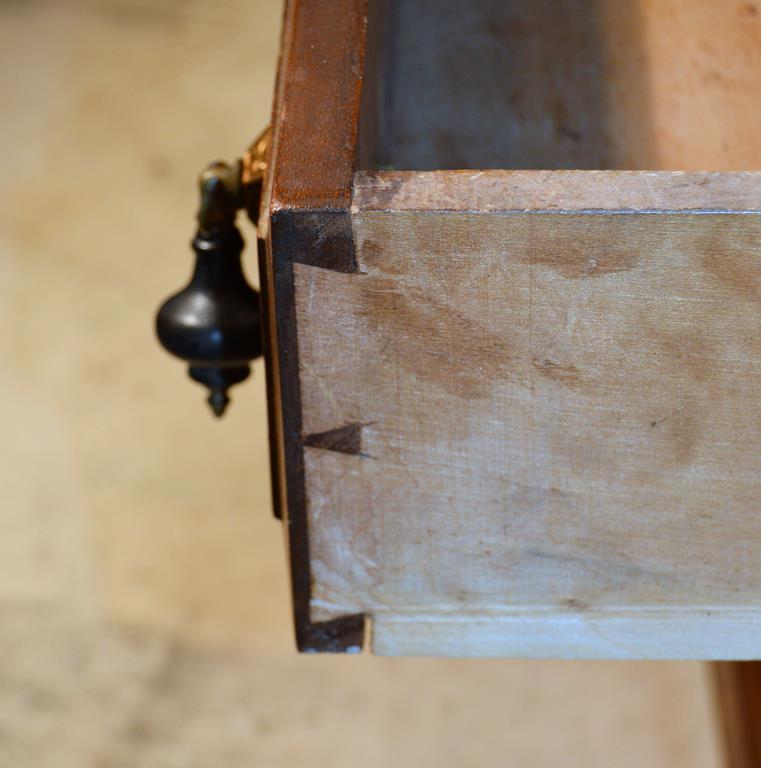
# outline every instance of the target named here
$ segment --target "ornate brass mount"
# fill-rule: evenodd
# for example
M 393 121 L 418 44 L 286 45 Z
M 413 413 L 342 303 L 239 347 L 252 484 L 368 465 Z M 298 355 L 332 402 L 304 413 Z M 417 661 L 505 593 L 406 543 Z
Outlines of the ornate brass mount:
M 255 140 L 242 159 L 231 165 L 221 162 L 211 163 L 199 176 L 200 204 L 197 216 L 198 226 L 192 245 L 195 252 L 195 266 L 189 285 L 170 297 L 161 305 L 156 318 L 156 331 L 161 344 L 170 353 L 188 362 L 190 378 L 209 388 L 208 402 L 217 418 L 223 414 L 229 402 L 228 389 L 250 375 L 250 363 L 262 354 L 259 294 L 247 283 L 240 258 L 245 243 L 235 223 L 238 210 L 258 212 L 266 169 L 270 134 L 269 127 Z

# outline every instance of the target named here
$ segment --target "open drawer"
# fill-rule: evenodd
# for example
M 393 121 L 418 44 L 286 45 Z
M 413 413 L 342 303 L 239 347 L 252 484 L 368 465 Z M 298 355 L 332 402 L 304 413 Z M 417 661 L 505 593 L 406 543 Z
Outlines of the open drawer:
M 268 325 L 268 366 L 276 499 L 288 536 L 299 648 L 314 651 L 358 649 L 370 624 L 374 652 L 384 654 L 618 658 L 761 658 L 761 173 L 761 13 L 754 4 L 700 0 L 446 0 L 293 0 L 287 7 L 274 117 L 269 179 L 262 206 L 262 275 Z

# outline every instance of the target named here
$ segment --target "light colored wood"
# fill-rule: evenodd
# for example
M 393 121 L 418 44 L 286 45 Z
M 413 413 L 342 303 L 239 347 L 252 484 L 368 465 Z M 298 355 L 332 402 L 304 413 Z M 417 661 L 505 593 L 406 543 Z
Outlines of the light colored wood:
M 680 0 L 469 0 L 377 0 L 387 16 L 369 54 L 382 70 L 378 107 L 367 111 L 368 132 L 378 141 L 372 167 L 423 170 L 464 168 L 746 170 L 761 169 L 761 6 L 754 1 Z
M 721 647 L 724 654 L 733 658 L 753 658 L 758 652 L 758 637 L 761 630 L 761 617 L 757 611 L 726 609 L 702 610 L 634 610 L 571 611 L 519 610 L 490 615 L 469 615 L 467 611 L 442 616 L 378 614 L 373 622 L 372 644 L 375 655 L 399 656 L 555 659 L 597 659 L 702 660 L 708 647 Z M 755 733 L 741 716 L 749 702 L 735 691 L 732 708 L 726 713 L 734 724 L 739 719 L 742 736 L 747 740 Z M 755 709 L 748 719 L 757 726 L 759 711 Z M 758 764 L 748 762 L 747 766 L 757 768 Z M 750 662 L 731 662 L 742 665 Z
M 312 615 L 316 620 L 365 611 L 375 620 L 375 647 L 382 652 L 434 653 L 436 626 L 441 629 L 441 652 L 454 647 L 458 655 L 745 658 L 761 655 L 761 513 L 761 178 L 754 174 L 433 174 L 425 179 L 394 173 L 357 177 L 352 218 L 360 272 L 347 274 L 299 264 L 294 266 L 304 435 L 322 433 L 351 424 L 361 424 L 361 453 L 354 455 L 317 447 L 304 448 L 312 578 Z M 456 643 L 452 630 L 468 626 Z
M 485 171 L 416 172 L 359 172 L 354 175 L 353 213 L 377 211 L 500 212 L 564 213 L 579 214 L 606 212 L 614 214 L 658 212 L 729 213 L 756 212 L 761 209 L 761 172 L 722 173 L 573 171 Z

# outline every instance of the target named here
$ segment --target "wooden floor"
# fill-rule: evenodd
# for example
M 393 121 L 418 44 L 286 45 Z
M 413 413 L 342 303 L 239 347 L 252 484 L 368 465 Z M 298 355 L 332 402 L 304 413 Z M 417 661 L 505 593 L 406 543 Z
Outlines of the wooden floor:
M 222 424 L 209 419 L 201 390 L 187 380 L 179 364 L 162 354 L 151 336 L 151 314 L 162 295 L 176 288 L 187 273 L 195 202 L 194 171 L 214 156 L 233 158 L 268 118 L 279 20 L 279 4 L 265 0 L 65 0 L 0 4 L 0 37 L 5 77 L 0 78 L 3 207 L 0 211 L 0 426 L 0 768 L 216 768 L 220 766 L 415 766 L 563 768 L 719 768 L 708 676 L 698 664 L 465 662 L 297 657 L 293 650 L 282 534 L 270 515 L 262 369 L 239 393 Z

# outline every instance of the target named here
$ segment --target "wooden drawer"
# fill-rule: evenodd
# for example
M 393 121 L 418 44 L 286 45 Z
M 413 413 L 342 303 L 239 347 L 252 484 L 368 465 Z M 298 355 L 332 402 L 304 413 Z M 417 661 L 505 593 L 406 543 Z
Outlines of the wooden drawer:
M 277 499 L 289 541 L 298 641 L 302 651 L 359 649 L 368 623 L 375 653 L 608 658 L 752 658 L 761 656 L 761 174 L 761 15 L 754 4 L 694 0 L 474 0 L 470 2 L 294 0 L 287 6 L 269 172 L 260 225 L 267 242 L 262 262 L 270 342 L 268 363 Z

